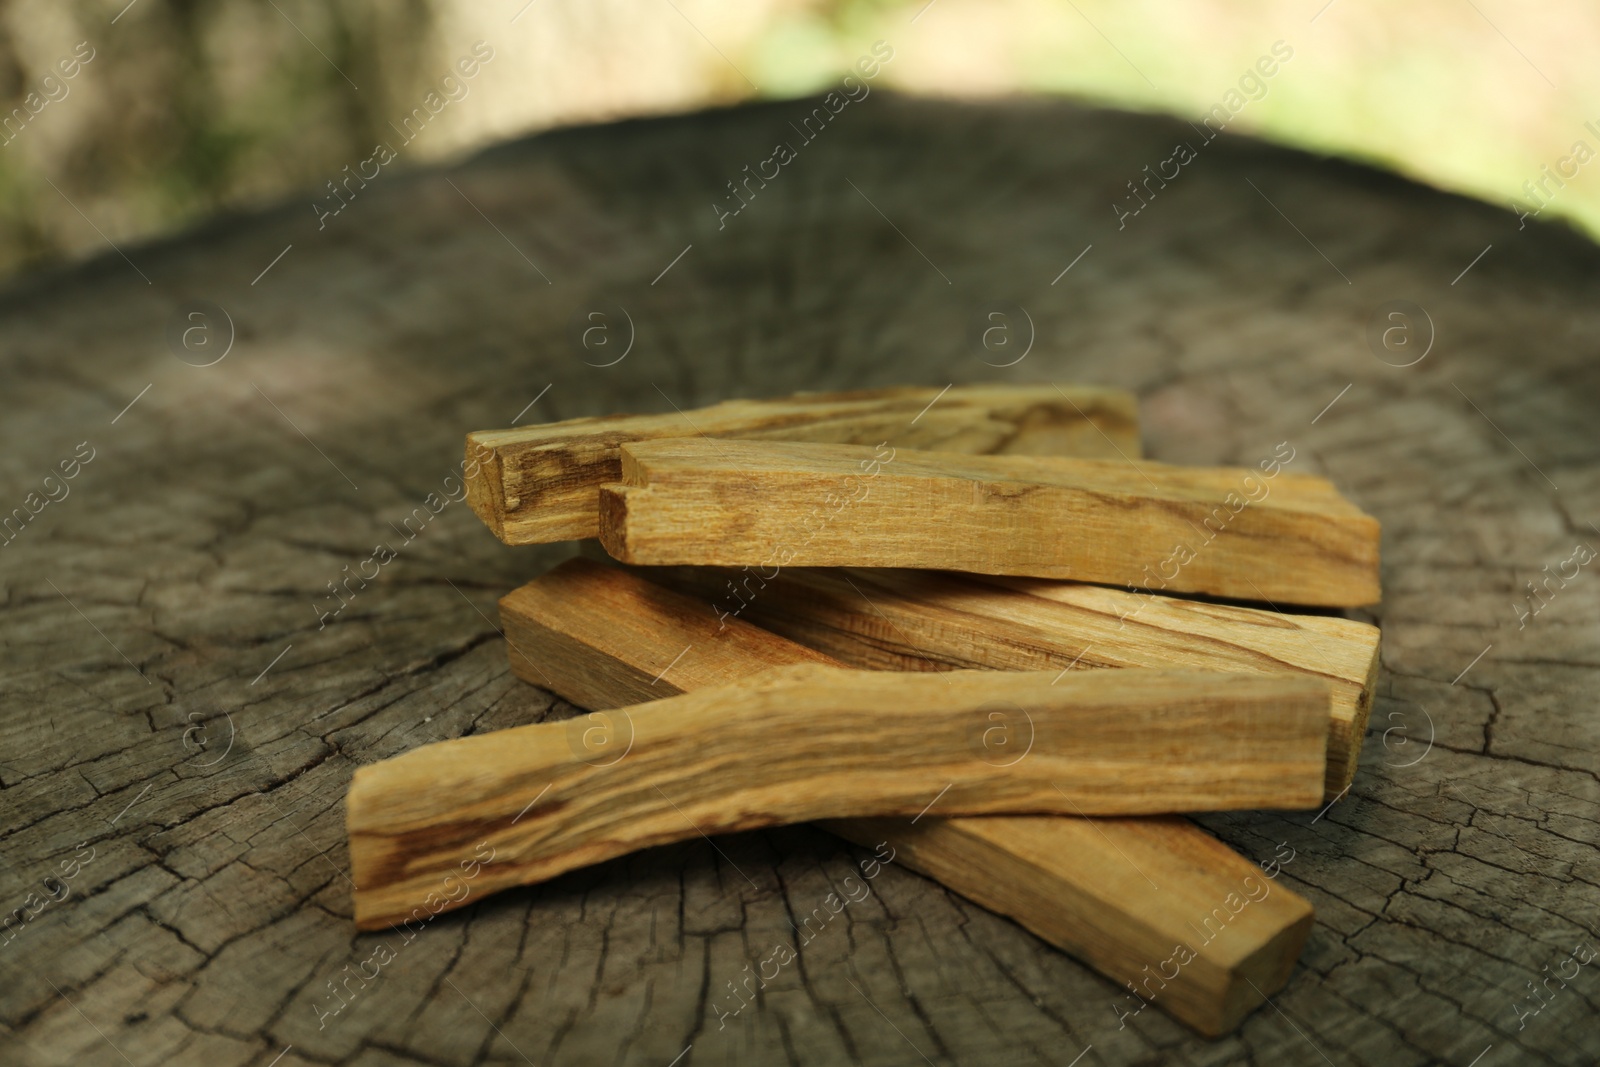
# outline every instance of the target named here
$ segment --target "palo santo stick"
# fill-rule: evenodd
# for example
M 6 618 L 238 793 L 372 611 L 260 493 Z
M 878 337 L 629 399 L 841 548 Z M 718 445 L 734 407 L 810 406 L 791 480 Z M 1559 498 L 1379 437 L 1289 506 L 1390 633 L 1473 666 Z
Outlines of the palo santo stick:
M 786 440 L 935 449 L 959 453 L 1112 456 L 1140 454 L 1136 401 L 1125 391 L 1092 387 L 976 385 L 941 389 L 903 388 L 828 394 L 805 394 L 772 400 L 737 400 L 670 414 L 588 418 L 468 434 L 466 449 L 467 499 L 473 510 L 505 544 L 527 544 L 596 537 L 597 489 L 620 478 L 619 444 L 630 441 L 681 436 Z
M 855 841 L 887 842 L 898 851 L 897 861 L 936 878 L 953 891 L 1010 918 L 1133 991 L 1118 997 L 1118 1011 L 1134 1011 L 1147 1000 L 1207 1036 L 1225 1033 L 1260 1002 L 1255 989 L 1270 995 L 1286 983 L 1312 924 L 1312 906 L 1208 834 L 1182 818 L 1115 819 L 1037 816 L 1001 816 L 943 819 L 931 812 L 916 820 L 842 820 L 828 826 Z M 577 558 L 505 596 L 499 604 L 514 672 L 586 708 L 614 707 L 747 677 L 782 664 L 837 661 L 734 618 L 721 624 L 699 600 L 661 588 L 632 573 Z M 586 740 L 600 761 L 613 758 L 619 738 L 613 717 L 600 711 L 588 716 Z M 1194 955 L 1172 977 L 1156 975 L 1179 944 Z
M 706 599 L 719 618 L 733 615 L 857 666 L 891 670 L 944 670 L 952 667 L 1024 670 L 1143 667 L 1302 673 L 1327 680 L 1332 690 L 1327 746 L 1326 799 L 1344 792 L 1355 774 L 1378 669 L 1380 633 L 1376 626 L 1347 619 L 1300 615 L 1144 594 L 1057 580 L 963 575 L 897 569 L 842 569 L 728 570 L 689 567 L 647 569 L 645 577 Z
M 1000 672 L 894 673 L 809 664 L 771 669 L 749 679 L 611 711 L 609 716 L 626 741 L 598 759 L 583 743 L 584 721 L 542 723 L 435 743 L 356 770 L 346 803 L 357 919 L 364 926 L 397 922 L 480 842 L 488 842 L 497 857 L 476 886 L 482 891 L 538 882 L 640 849 L 710 834 L 846 816 L 916 816 L 935 804 L 944 815 L 1035 813 L 1139 814 L 1255 808 L 1314 808 L 1320 804 L 1328 687 L 1311 677 L 1198 671 Z
M 1185 468 L 1152 463 L 1016 456 L 992 457 L 833 445 L 681 439 L 633 442 L 622 447 L 622 482 L 600 490 L 600 539 L 609 554 L 627 563 L 646 564 L 909 567 L 1060 578 L 1300 604 L 1354 606 L 1378 601 L 1378 522 L 1348 502 L 1320 477 L 1224 468 Z

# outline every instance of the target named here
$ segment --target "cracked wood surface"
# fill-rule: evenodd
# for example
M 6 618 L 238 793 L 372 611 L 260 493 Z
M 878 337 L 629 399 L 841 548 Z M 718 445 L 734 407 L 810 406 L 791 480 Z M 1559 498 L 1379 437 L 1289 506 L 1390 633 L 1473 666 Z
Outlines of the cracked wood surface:
M 967 106 L 879 97 L 812 144 L 720 232 L 711 203 L 803 106 L 791 103 L 557 133 L 496 149 L 455 169 L 386 176 L 320 233 L 303 201 L 13 283 L 0 298 L 1 514 L 24 508 L 0 554 L 6 612 L 0 762 L 0 888 L 15 919 L 0 932 L 0 1061 L 33 1064 L 737 1063 L 1223 1064 L 1591 1064 L 1600 1054 L 1600 974 L 1569 961 L 1600 938 L 1600 726 L 1594 716 L 1600 598 L 1575 545 L 1600 545 L 1598 251 L 1574 234 L 1366 170 L 1221 137 L 1121 230 L 1109 205 L 1192 129 L 1174 120 L 1083 111 L 1061 102 Z M 510 674 L 493 602 L 571 549 L 500 546 L 458 498 L 461 436 L 472 428 L 627 411 L 667 412 L 737 396 L 949 382 L 1091 382 L 1135 390 L 1150 459 L 1245 467 L 1293 445 L 1292 471 L 1322 474 L 1383 525 L 1383 605 L 1355 615 L 1383 625 L 1383 666 L 1360 769 L 1348 796 L 1325 813 L 1204 815 L 1200 822 L 1252 860 L 1283 858 L 1281 881 L 1317 906 L 1316 924 L 1290 984 L 1232 1036 L 1208 1043 L 1154 1011 L 1117 1021 L 1118 989 L 1023 931 L 891 863 L 724 1029 L 733 983 L 793 940 L 792 926 L 873 857 L 806 827 L 673 845 L 490 898 L 401 936 L 353 931 L 341 800 L 355 767 L 433 741 L 575 713 Z M 598 305 L 626 307 L 638 342 L 624 361 L 604 368 L 570 341 L 572 317 Z M 225 308 L 235 336 L 225 359 L 168 351 L 194 298 Z M 1036 342 L 1020 362 L 978 344 L 994 305 L 1025 307 Z M 1422 361 L 1368 346 L 1395 300 L 1416 301 L 1408 328 L 1437 334 Z

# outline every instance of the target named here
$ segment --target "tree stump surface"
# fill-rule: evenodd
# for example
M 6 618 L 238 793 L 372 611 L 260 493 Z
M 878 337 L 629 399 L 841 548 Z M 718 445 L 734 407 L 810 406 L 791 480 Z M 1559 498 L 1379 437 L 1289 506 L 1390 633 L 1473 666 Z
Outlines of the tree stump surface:
M 1599 580 L 1576 546 L 1600 546 L 1599 250 L 1574 234 L 1371 171 L 1228 136 L 1209 142 L 1184 122 L 1025 101 L 970 105 L 879 96 L 841 114 L 733 216 L 727 183 L 757 169 L 812 104 L 793 102 L 544 134 L 450 167 L 381 175 L 320 227 L 309 199 L 13 283 L 0 299 L 4 512 L 25 508 L 0 556 L 5 602 L 0 891 L 26 917 L 0 933 L 0 1060 L 26 1064 L 1157 1064 L 1593 1064 L 1600 1056 L 1600 967 L 1574 963 L 1600 943 Z M 1120 989 L 1024 931 L 892 863 L 740 1012 L 731 989 L 870 854 L 806 826 L 671 846 L 488 898 L 404 936 L 354 932 L 342 803 L 354 767 L 427 743 L 577 712 L 511 676 L 494 600 L 571 552 L 573 546 L 507 549 L 448 493 L 468 430 L 807 390 L 979 381 L 1092 382 L 1139 393 L 1147 455 L 1170 462 L 1253 465 L 1289 441 L 1295 470 L 1325 474 L 1384 524 L 1383 606 L 1383 671 L 1361 769 L 1348 796 L 1325 812 L 1249 813 L 1200 820 L 1252 860 L 1293 853 L 1279 881 L 1314 902 L 1317 922 L 1291 983 L 1230 1037 L 1207 1043 L 1152 1008 L 1119 1024 Z M 1165 173 L 1179 141 L 1196 156 L 1137 203 L 1128 183 Z M 329 584 L 377 568 L 378 576 L 341 601 Z M 1560 573 L 1531 605 L 1523 585 Z

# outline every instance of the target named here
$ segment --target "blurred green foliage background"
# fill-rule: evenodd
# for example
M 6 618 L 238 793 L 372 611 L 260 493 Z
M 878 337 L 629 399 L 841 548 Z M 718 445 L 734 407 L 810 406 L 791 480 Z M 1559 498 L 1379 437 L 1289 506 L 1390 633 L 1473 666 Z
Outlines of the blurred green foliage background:
M 413 166 L 547 127 L 813 92 L 835 81 L 876 39 L 890 42 L 896 55 L 875 84 L 908 92 L 966 97 L 1061 93 L 1103 104 L 1201 119 L 1234 90 L 1247 102 L 1227 128 L 1371 163 L 1600 235 L 1600 166 L 1587 165 L 1600 146 L 1600 5 L 1563 0 L 1528 6 L 1504 0 L 1416 0 L 1400 6 L 1361 0 L 932 0 L 132 0 L 8 0 L 0 13 L 0 274 L 89 254 L 227 212 L 303 194 L 309 204 L 344 167 L 366 159 L 444 80 L 481 40 L 494 54 L 407 146 L 395 167 Z M 1269 79 L 1240 81 L 1279 42 L 1293 54 Z

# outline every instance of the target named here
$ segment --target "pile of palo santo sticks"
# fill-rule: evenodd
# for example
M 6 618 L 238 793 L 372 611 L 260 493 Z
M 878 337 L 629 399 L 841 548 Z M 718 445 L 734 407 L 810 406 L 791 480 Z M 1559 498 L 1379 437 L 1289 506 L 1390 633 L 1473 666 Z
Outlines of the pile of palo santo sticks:
M 597 539 L 608 554 L 570 559 L 500 601 L 512 669 L 593 714 L 431 744 L 356 772 L 347 811 L 358 926 L 379 929 L 452 906 L 439 884 L 472 861 L 474 893 L 537 882 L 641 848 L 710 834 L 808 820 L 861 845 L 889 844 L 898 861 L 1020 924 L 1126 987 L 1129 1005 L 1152 1003 L 1206 1035 L 1224 1033 L 1286 981 L 1312 924 L 1311 905 L 1273 879 L 1277 866 L 1245 859 L 1181 816 L 1196 811 L 1321 808 L 1350 785 L 1369 712 L 1380 634 L 1369 624 L 1285 607 L 1350 608 L 1378 601 L 1378 525 L 1321 478 L 1291 471 L 1295 449 L 1284 441 L 1247 468 L 1199 468 L 1141 461 L 1134 398 L 1103 388 L 971 386 L 736 401 L 678 414 L 590 418 L 469 435 L 469 502 L 507 544 Z

